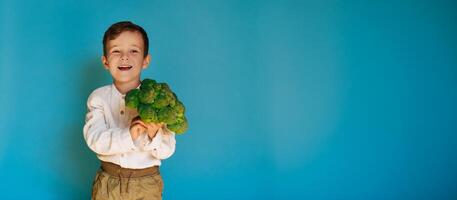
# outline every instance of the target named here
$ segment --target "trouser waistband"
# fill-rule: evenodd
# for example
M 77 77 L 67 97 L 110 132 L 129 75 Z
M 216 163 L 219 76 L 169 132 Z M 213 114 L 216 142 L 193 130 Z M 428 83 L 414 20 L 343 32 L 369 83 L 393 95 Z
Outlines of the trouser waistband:
M 120 166 L 116 164 L 108 162 L 102 161 L 101 162 L 101 169 L 112 176 L 114 176 L 124 178 L 130 178 L 141 177 L 145 176 L 152 175 L 160 174 L 159 167 L 157 166 L 141 169 L 135 169 L 123 168 Z

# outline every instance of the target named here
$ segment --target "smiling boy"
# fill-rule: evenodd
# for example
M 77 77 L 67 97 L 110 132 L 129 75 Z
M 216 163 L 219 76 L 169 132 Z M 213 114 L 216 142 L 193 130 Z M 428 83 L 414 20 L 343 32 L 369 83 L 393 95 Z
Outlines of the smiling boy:
M 150 63 L 151 57 L 148 52 L 149 42 L 147 35 L 143 28 L 131 22 L 124 21 L 113 24 L 106 31 L 103 38 L 103 55 L 101 59 L 105 69 L 111 74 L 114 83 L 97 89 L 90 94 L 87 103 L 88 110 L 83 131 L 85 140 L 90 149 L 95 152 L 101 162 L 101 166 L 95 177 L 92 188 L 92 199 L 162 199 L 163 183 L 159 168 L 162 160 L 168 158 L 174 153 L 176 144 L 175 133 L 160 124 L 146 123 L 139 120 L 137 110 L 126 108 L 124 99 L 127 92 L 140 86 L 141 82 L 140 78 L 142 70 L 146 69 Z

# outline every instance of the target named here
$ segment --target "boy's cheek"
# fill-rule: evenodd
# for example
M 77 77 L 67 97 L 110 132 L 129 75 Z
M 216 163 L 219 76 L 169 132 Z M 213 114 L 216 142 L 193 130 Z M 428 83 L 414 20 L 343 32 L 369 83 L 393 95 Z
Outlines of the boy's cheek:
M 113 62 L 111 61 L 115 61 L 119 59 L 119 55 L 109 55 L 108 57 L 108 61 Z

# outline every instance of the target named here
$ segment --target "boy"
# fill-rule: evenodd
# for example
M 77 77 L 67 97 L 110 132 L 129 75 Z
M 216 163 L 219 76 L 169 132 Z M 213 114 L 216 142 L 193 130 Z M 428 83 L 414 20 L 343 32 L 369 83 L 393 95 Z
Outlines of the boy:
M 151 58 L 148 52 L 148 37 L 143 28 L 131 22 L 117 22 L 110 26 L 105 33 L 103 39 L 103 52 L 102 61 L 105 68 L 112 76 L 113 84 L 102 87 L 93 91 L 87 101 L 88 111 L 83 130 L 85 140 L 90 149 L 96 153 L 101 162 L 101 166 L 96 174 L 92 189 L 92 200 L 104 199 L 162 199 L 163 184 L 159 169 L 162 160 L 171 156 L 175 150 L 175 133 L 160 124 L 146 123 L 139 120 L 137 110 L 125 108 L 125 93 L 140 86 L 140 75 L 142 70 L 147 68 Z

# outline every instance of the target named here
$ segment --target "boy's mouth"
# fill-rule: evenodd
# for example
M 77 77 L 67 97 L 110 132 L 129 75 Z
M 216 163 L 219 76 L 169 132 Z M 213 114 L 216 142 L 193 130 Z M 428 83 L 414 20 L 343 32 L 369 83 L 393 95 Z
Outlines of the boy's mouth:
M 122 71 L 127 71 L 131 69 L 133 67 L 130 65 L 121 65 L 123 66 L 118 66 L 118 69 Z

